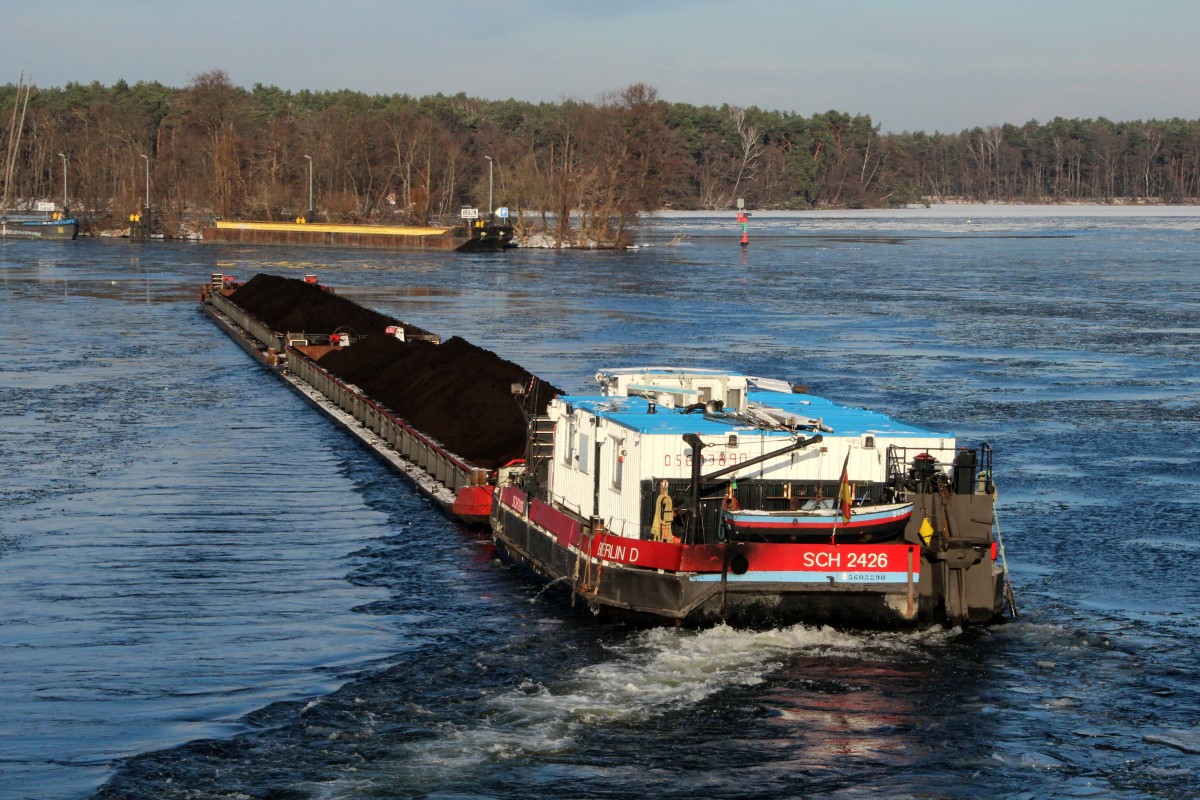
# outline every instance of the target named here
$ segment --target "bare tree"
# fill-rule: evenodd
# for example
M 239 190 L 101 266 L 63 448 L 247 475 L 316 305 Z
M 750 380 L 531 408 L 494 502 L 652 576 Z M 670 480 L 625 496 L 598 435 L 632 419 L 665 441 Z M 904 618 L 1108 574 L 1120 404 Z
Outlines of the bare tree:
M 731 193 L 731 197 L 737 197 L 743 180 L 751 180 L 757 175 L 757 164 L 763 153 L 763 146 L 757 129 L 746 120 L 746 114 L 744 109 L 734 106 L 729 106 L 729 114 L 735 125 L 740 148 L 739 157 L 739 162 Z

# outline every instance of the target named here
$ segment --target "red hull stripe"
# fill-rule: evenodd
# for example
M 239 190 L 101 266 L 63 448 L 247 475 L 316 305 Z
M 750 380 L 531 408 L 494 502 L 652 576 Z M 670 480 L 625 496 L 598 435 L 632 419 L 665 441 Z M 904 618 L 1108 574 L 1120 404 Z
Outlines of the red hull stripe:
M 602 534 L 593 537 L 583 535 L 581 522 L 537 500 L 532 500 L 529 520 L 554 535 L 560 546 L 580 548 L 595 558 L 640 567 L 678 572 L 721 573 L 725 567 L 725 545 L 683 545 Z M 766 543 L 748 542 L 730 546 L 748 562 L 747 579 L 754 579 L 755 573 L 826 572 L 833 570 L 850 570 L 858 574 L 907 572 L 910 556 L 915 574 L 920 569 L 920 553 L 916 546 L 909 544 L 860 544 Z M 501 502 L 518 515 L 523 515 L 525 496 L 521 490 L 508 487 L 501 490 Z

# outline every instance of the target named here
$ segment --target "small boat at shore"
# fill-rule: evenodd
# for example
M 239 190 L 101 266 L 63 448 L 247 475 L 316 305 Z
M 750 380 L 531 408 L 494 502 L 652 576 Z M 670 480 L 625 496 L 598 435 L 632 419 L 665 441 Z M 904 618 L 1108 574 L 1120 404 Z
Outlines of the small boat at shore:
M 48 218 L 34 218 L 20 217 L 10 219 L 8 215 L 9 192 L 13 182 L 26 109 L 32 89 L 32 84 L 26 84 L 23 73 L 15 97 L 4 166 L 3 193 L 0 197 L 0 239 L 71 240 L 77 238 L 79 225 L 76 219 L 67 217 L 65 171 L 64 181 L 63 213 L 56 212 Z M 19 124 L 17 113 L 21 109 Z M 51 210 L 54 204 L 47 204 Z
M 48 240 L 73 240 L 78 237 L 79 224 L 76 218 L 59 219 L 19 219 L 0 218 L 0 238 L 17 239 Z

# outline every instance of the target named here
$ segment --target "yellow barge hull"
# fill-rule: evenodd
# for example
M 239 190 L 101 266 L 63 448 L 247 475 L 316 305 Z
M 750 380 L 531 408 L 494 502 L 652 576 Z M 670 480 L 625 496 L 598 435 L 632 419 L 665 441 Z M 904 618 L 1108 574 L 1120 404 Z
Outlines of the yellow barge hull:
M 310 223 L 217 221 L 214 226 L 202 229 L 202 237 L 205 242 L 259 244 L 308 245 L 387 249 L 422 249 L 468 251 L 497 250 L 512 246 L 512 226 L 491 224 L 458 228 Z

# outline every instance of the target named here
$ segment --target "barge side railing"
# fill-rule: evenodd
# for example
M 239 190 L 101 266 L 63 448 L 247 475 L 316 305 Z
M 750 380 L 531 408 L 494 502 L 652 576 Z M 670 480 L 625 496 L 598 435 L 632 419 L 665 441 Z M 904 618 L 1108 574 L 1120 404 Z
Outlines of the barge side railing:
M 416 429 L 384 407 L 362 394 L 357 388 L 338 379 L 296 348 L 290 346 L 285 349 L 288 369 L 374 433 L 396 451 L 454 492 L 463 486 L 480 485 L 487 482 L 488 472 L 456 456 L 439 443 Z
M 235 304 L 219 291 L 210 291 L 207 296 L 209 302 L 267 348 L 272 348 L 279 352 L 283 352 L 285 344 L 279 335 Z

